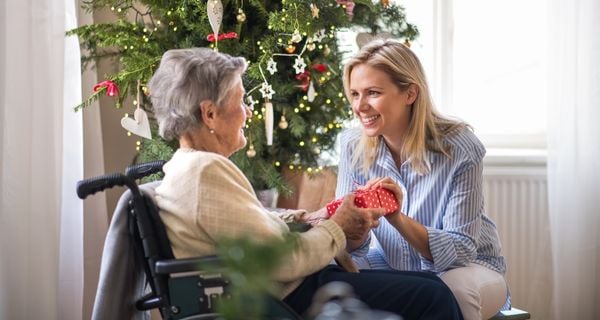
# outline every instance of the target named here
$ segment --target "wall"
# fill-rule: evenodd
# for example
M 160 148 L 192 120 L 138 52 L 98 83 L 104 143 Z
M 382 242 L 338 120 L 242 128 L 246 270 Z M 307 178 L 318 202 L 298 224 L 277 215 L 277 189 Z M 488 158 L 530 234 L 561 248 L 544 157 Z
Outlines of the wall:
M 100 101 L 83 110 L 84 132 L 84 177 L 91 177 L 111 172 L 123 171 L 125 167 L 131 163 L 136 154 L 135 145 L 137 138 L 134 136 L 128 137 L 125 130 L 120 126 L 120 120 L 126 112 L 132 114 L 133 110 L 131 103 L 127 104 L 121 109 L 115 109 L 114 99 L 103 96 Z M 84 203 L 84 288 L 83 319 L 90 319 L 97 284 L 103 245 L 108 223 L 117 201 L 124 189 L 119 187 L 87 198 Z M 104 75 L 112 74 L 116 70 L 117 64 L 113 61 L 102 61 L 94 68 L 84 71 L 82 89 L 84 98 L 91 94 L 94 84 L 104 80 Z M 80 25 L 110 21 L 114 18 L 109 11 L 96 12 L 92 15 L 86 13 L 80 8 L 78 17 Z

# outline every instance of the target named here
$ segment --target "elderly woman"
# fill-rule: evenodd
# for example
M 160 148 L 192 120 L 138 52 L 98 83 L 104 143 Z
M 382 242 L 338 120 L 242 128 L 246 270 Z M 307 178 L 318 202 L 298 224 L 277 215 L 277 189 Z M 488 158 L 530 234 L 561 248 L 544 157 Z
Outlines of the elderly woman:
M 246 60 L 202 48 L 169 50 L 164 54 L 160 66 L 149 83 L 150 94 L 161 136 L 167 140 L 178 139 L 179 148 L 164 168 L 165 175 L 161 185 L 156 190 L 156 200 L 176 257 L 181 258 L 214 255 L 217 238 L 247 236 L 260 242 L 280 238 L 289 231 L 285 218 L 304 221 L 323 215 L 324 208 L 314 213 L 299 212 L 292 214 L 279 215 L 262 207 L 246 177 L 228 158 L 247 144 L 243 129 L 251 112 L 243 102 L 245 92 L 242 83 L 242 76 L 246 68 Z M 386 271 L 370 271 L 363 273 L 350 273 L 329 264 L 336 255 L 346 249 L 346 239 L 360 240 L 372 228 L 378 225 L 382 209 L 358 209 L 353 203 L 353 198 L 350 194 L 332 218 L 317 224 L 310 230 L 298 235 L 299 244 L 272 276 L 283 288 L 280 298 L 300 314 L 307 310 L 316 290 L 324 284 L 333 281 L 343 281 L 350 284 L 360 298 L 373 308 L 394 312 L 408 319 L 458 319 L 462 316 L 451 292 L 437 277 L 421 273 Z

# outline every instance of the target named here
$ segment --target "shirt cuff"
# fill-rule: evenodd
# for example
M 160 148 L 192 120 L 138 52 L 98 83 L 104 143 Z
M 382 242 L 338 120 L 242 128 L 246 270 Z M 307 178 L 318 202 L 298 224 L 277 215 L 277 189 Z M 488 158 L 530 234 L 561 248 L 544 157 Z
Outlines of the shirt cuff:
M 457 255 L 456 251 L 453 245 L 453 239 L 448 233 L 438 229 L 430 227 L 426 227 L 428 234 L 430 250 L 433 260 L 433 262 L 421 255 L 421 269 L 434 272 L 441 272 L 449 268 L 456 259 Z

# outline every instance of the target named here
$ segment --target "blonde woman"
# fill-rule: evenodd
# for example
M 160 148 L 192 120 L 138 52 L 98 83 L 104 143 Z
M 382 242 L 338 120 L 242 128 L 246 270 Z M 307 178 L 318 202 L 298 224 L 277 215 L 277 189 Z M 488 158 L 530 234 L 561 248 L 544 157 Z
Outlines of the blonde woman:
M 485 148 L 465 123 L 447 118 L 437 112 L 432 102 L 423 69 L 416 55 L 402 43 L 394 40 L 377 40 L 368 44 L 346 64 L 344 74 L 344 87 L 355 115 L 361 123 L 361 128 L 350 129 L 341 135 L 341 153 L 336 194 L 341 197 L 361 185 L 367 188 L 382 186 L 394 191 L 401 205 L 398 211 L 386 216 L 372 232 L 376 239 L 372 242 L 369 232 L 360 239 L 349 243 L 356 261 L 364 267 L 410 271 L 425 271 L 435 273 L 450 287 L 458 301 L 465 319 L 488 319 L 510 302 L 505 276 L 506 264 L 500 252 L 501 247 L 495 224 L 484 212 L 482 185 L 482 164 Z

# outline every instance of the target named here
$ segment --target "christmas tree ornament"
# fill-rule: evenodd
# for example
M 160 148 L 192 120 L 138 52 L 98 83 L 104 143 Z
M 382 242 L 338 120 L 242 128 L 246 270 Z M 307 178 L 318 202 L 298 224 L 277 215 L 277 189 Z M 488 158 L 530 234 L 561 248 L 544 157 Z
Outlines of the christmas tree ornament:
M 208 0 L 207 5 L 207 14 L 211 27 L 216 38 L 218 39 L 218 36 L 223 16 L 223 6 L 221 0 Z
M 250 144 L 250 145 L 247 151 L 246 152 L 247 157 L 252 158 L 254 158 L 256 155 L 256 150 L 254 148 L 253 144 Z
M 150 127 L 147 114 L 144 110 L 140 108 L 141 103 L 140 86 L 141 88 L 140 82 L 138 79 L 137 88 L 136 101 L 133 102 L 136 106 L 136 110 L 134 112 L 134 119 L 130 119 L 127 113 L 121 120 L 121 124 L 123 128 L 132 133 L 137 135 L 148 139 L 152 139 Z
M 312 81 L 310 81 L 310 82 L 307 93 L 308 100 L 309 102 L 313 102 L 315 98 L 315 90 L 314 85 Z
M 263 82 L 259 91 L 264 99 L 266 99 L 270 100 L 274 94 L 275 92 L 272 88 L 272 86 L 266 82 Z
M 307 48 L 309 51 L 313 51 L 316 47 L 315 43 L 314 42 L 310 42 L 307 44 Z
M 316 4 L 312 3 L 310 5 L 311 14 L 313 18 L 318 18 L 319 16 L 319 9 Z
M 273 58 L 270 58 L 267 63 L 267 71 L 272 75 L 277 72 L 277 65 Z
M 266 144 L 271 147 L 273 143 L 273 126 L 274 122 L 273 107 L 272 103 L 269 101 L 267 99 L 264 105 L 265 111 L 264 110 L 265 128 L 266 140 L 267 140 Z
M 119 90 L 117 84 L 111 80 L 107 80 L 96 84 L 93 88 L 93 91 L 96 92 L 102 88 L 106 88 L 106 95 L 110 97 L 119 96 Z
M 255 101 L 251 95 L 248 95 L 246 99 L 248 107 L 252 110 L 254 110 L 254 107 L 257 102 L 258 101 Z
M 321 29 L 315 33 L 312 38 L 314 42 L 320 42 L 326 37 L 326 33 L 325 29 Z
M 299 56 L 295 59 L 295 61 L 293 67 L 295 70 L 297 75 L 298 74 L 303 73 L 306 67 L 306 63 L 305 63 L 303 58 Z
M 327 46 L 329 45 L 325 45 L 324 50 L 323 48 L 323 53 L 325 56 L 329 56 L 331 52 L 331 49 Z
M 242 23 L 246 21 L 246 16 L 242 8 L 239 8 L 238 10 L 238 14 L 236 16 L 237 21 L 240 23 Z
M 296 49 L 295 45 L 289 44 L 285 49 L 286 52 L 290 54 L 294 53 Z
M 287 129 L 289 124 L 288 123 L 284 115 L 282 115 L 278 124 L 279 128 L 283 129 L 283 130 Z
M 305 71 L 295 76 L 296 80 L 300 81 L 300 85 L 295 86 L 298 87 L 302 89 L 302 91 L 307 91 L 308 89 L 309 84 L 310 80 L 310 73 L 309 71 Z
M 322 63 L 316 63 L 318 64 L 313 64 L 311 67 L 311 69 L 315 70 L 321 73 L 323 73 L 327 71 L 327 65 L 326 65 Z
M 292 33 L 291 41 L 294 43 L 298 43 L 302 40 L 302 36 L 297 28 L 296 30 L 295 28 L 293 35 Z
M 211 43 L 216 41 L 216 40 L 220 41 L 226 39 L 233 39 L 238 37 L 237 33 L 235 32 L 226 32 L 228 33 L 221 34 L 217 36 L 216 38 L 214 33 L 209 34 L 207 37 L 207 41 L 211 42 Z
M 148 117 L 145 111 L 138 107 L 134 112 L 134 117 L 133 119 L 127 116 L 123 117 L 121 120 L 121 124 L 123 128 L 130 132 L 134 134 L 148 139 L 152 139 L 152 137 L 148 119 Z
M 337 3 L 344 8 L 349 21 L 352 21 L 353 17 L 353 12 L 355 5 L 354 1 L 348 0 L 336 0 Z

